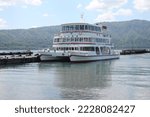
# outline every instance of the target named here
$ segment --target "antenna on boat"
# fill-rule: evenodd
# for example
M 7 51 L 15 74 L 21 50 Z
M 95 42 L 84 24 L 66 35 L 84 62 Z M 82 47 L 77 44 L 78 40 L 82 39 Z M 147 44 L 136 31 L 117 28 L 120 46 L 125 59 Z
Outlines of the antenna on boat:
M 80 21 L 83 22 L 84 22 L 84 13 L 82 13 L 80 17 L 81 18 Z

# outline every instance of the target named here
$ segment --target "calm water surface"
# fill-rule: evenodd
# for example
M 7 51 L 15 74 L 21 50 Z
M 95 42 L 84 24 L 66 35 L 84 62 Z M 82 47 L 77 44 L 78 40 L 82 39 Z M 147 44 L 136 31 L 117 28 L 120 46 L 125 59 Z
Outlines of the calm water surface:
M 108 99 L 112 100 L 121 99 L 150 99 L 150 54 L 143 54 L 141 55 L 131 55 L 121 56 L 120 59 L 116 60 L 103 61 L 84 63 L 53 62 L 45 63 L 33 63 L 17 65 L 0 66 L 0 99 L 51 99 Z

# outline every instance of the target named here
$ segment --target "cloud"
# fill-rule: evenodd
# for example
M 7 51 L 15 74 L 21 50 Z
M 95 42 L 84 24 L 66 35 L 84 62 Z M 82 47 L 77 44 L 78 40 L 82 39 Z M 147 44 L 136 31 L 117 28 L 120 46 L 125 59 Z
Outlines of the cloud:
M 32 5 L 36 6 L 41 5 L 43 0 L 0 0 L 0 7 L 12 6 L 18 4 L 31 5 Z
M 150 10 L 150 0 L 134 0 L 133 3 L 134 4 L 134 8 L 140 11 L 146 11 Z
M 6 27 L 7 25 L 7 23 L 4 19 L 0 18 L 0 28 Z
M 120 8 L 120 7 L 128 2 L 128 0 L 91 0 L 91 2 L 84 8 L 87 10 L 99 10 L 97 11 L 101 10 L 99 11 L 103 10 L 107 10 L 116 8 Z
M 42 0 L 21 0 L 26 3 L 24 4 L 33 5 L 37 6 L 42 4 Z
M 91 0 L 91 2 L 84 8 L 88 11 L 93 10 L 93 11 L 97 11 L 99 15 L 97 17 L 95 20 L 98 21 L 111 21 L 115 20 L 116 17 L 121 16 L 128 16 L 132 15 L 132 11 L 131 9 L 127 9 L 123 8 L 123 4 L 124 5 L 128 3 L 128 0 Z
M 37 6 L 42 4 L 43 0 L 0 0 L 0 11 L 3 11 L 5 7 L 13 6 L 18 5 L 22 5 L 23 7 L 21 8 L 27 8 L 28 5 Z M 3 28 L 7 26 L 7 23 L 4 19 L 0 18 L 0 28 Z
M 43 15 L 44 17 L 48 17 L 50 15 L 48 13 L 44 13 Z
M 16 0 L 0 0 L 0 6 L 2 7 L 14 5 L 16 2 Z
M 115 19 L 115 15 L 110 11 L 109 12 L 103 13 L 97 16 L 98 17 L 94 20 L 99 21 L 113 21 Z
M 77 6 L 78 10 L 80 8 L 82 8 L 82 6 L 83 6 L 80 2 Z
M 132 10 L 130 9 L 120 9 L 115 13 L 114 14 L 114 15 L 119 16 L 128 16 L 132 15 Z
M 85 9 L 88 10 L 96 10 L 94 9 L 98 10 L 96 9 L 101 9 L 105 7 L 105 2 L 104 4 L 103 0 L 93 0 L 89 3 L 90 4 L 86 6 Z
M 115 19 L 115 17 L 122 16 L 131 16 L 132 14 L 132 10 L 130 9 L 119 9 L 119 10 L 115 12 L 109 11 L 98 15 L 96 19 L 96 21 L 114 21 Z

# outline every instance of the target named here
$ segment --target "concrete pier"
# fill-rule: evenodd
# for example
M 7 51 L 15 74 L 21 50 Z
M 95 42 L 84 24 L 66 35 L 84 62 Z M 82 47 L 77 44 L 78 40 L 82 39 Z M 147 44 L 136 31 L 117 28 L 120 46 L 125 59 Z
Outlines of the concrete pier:
M 39 62 L 40 62 L 40 59 L 38 54 L 34 55 L 33 54 L 33 53 L 28 54 L 30 53 L 24 53 L 18 52 L 18 54 L 14 53 L 12 54 L 10 51 L 11 54 L 6 53 L 0 54 L 0 65 L 13 64 L 24 63 Z

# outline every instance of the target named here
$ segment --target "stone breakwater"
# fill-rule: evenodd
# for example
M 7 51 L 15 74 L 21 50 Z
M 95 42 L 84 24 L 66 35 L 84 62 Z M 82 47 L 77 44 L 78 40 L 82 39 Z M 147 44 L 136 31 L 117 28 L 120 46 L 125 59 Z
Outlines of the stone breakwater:
M 122 50 L 120 53 L 120 55 L 126 55 L 135 54 L 139 54 L 150 53 L 150 50 L 148 49 L 125 49 L 127 50 Z

